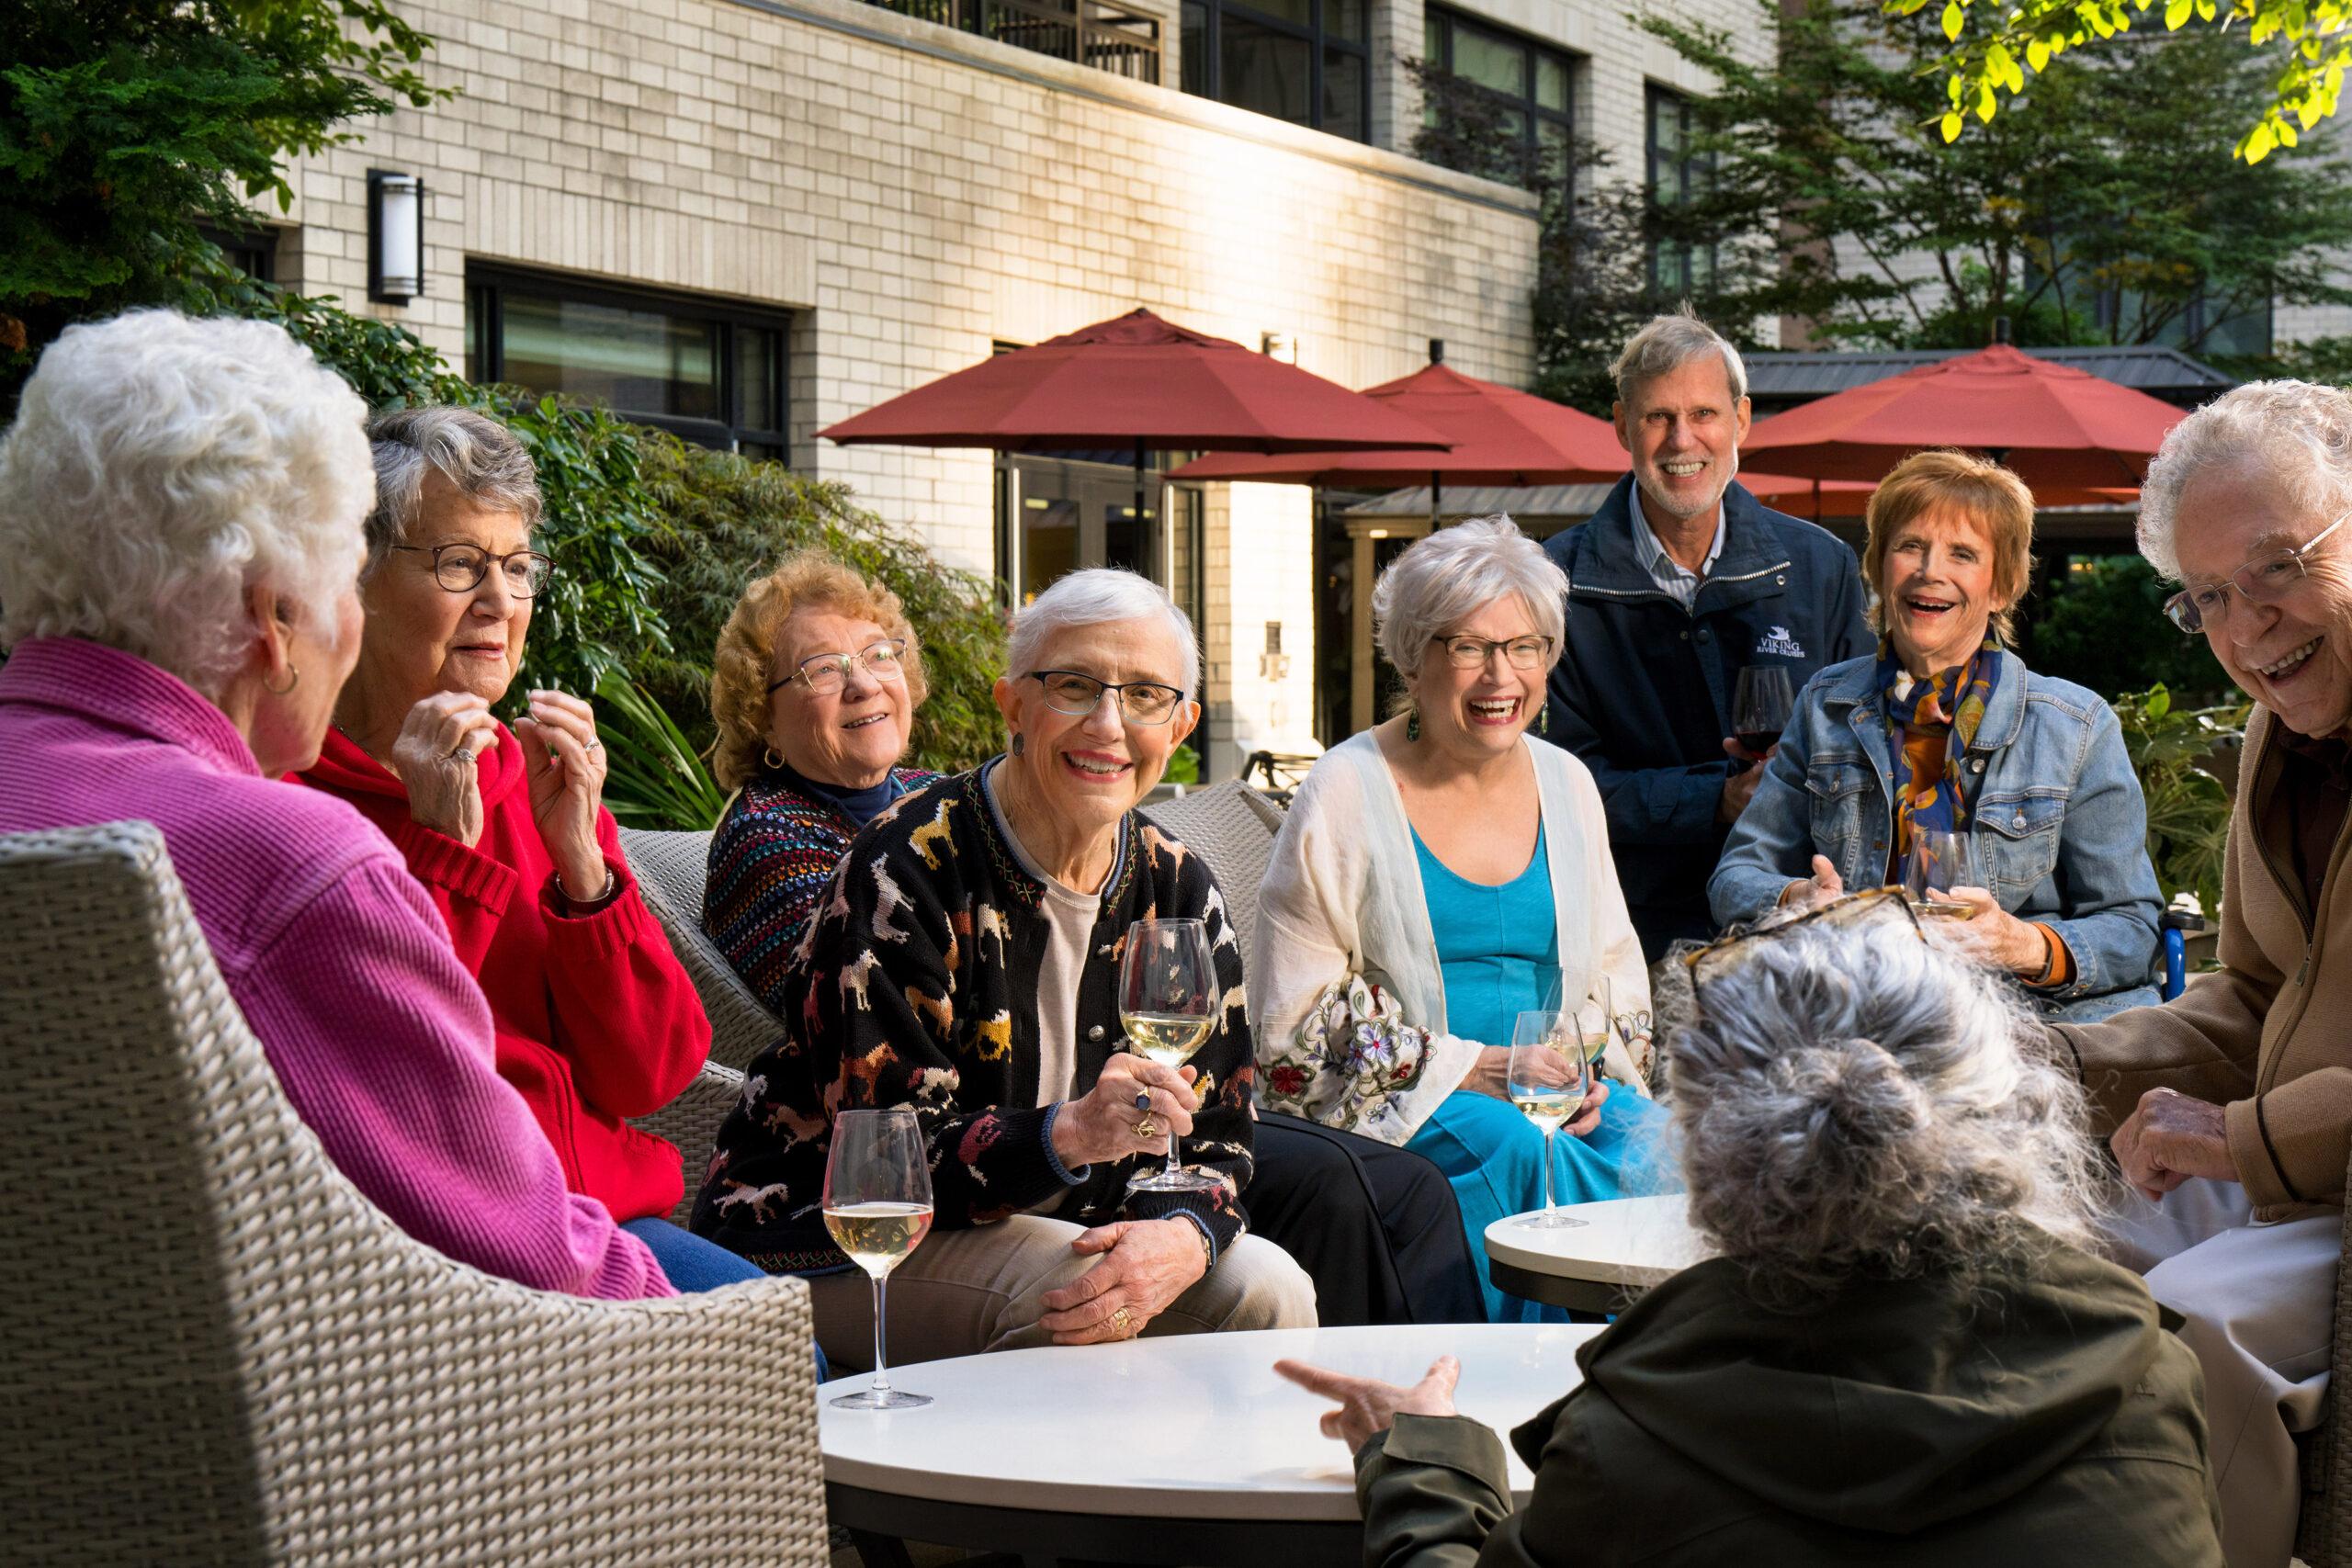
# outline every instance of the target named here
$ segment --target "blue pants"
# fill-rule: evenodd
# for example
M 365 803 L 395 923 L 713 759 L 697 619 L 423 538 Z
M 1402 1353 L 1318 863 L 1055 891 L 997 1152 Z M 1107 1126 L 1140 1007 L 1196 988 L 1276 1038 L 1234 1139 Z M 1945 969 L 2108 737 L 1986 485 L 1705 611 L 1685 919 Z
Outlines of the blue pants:
M 1495 1289 L 1483 1268 L 1485 1228 L 1495 1220 L 1543 1207 L 1543 1132 L 1505 1100 L 1470 1090 L 1459 1090 L 1447 1097 L 1405 1145 L 1436 1163 L 1453 1189 L 1474 1258 L 1483 1261 L 1478 1272 L 1488 1316 L 1496 1322 L 1566 1322 L 1565 1309 L 1539 1305 Z M 1623 1086 L 1614 1086 L 1596 1128 L 1583 1138 L 1562 1132 L 1554 1140 L 1553 1190 L 1555 1202 L 1565 1204 L 1678 1190 L 1682 1182 L 1664 1146 L 1665 1111 Z
M 764 1269 L 734 1253 L 658 1217 L 643 1217 L 624 1223 L 622 1228 L 646 1245 L 674 1288 L 682 1293 L 695 1293 L 742 1281 L 767 1278 Z M 820 1384 L 829 1379 L 829 1369 L 821 1349 L 813 1347 L 817 1380 Z

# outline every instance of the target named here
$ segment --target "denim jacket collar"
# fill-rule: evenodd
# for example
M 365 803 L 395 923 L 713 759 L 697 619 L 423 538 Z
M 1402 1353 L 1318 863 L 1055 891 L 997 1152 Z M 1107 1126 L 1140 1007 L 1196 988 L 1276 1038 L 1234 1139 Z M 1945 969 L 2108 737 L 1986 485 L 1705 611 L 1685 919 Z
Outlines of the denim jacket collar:
M 1998 751 L 2014 742 L 2022 728 L 2026 707 L 2027 669 L 2015 655 L 2003 649 L 1995 655 L 2002 663 L 1991 701 L 1971 743 L 1971 751 Z M 1883 745 L 1884 734 L 1875 659 L 1861 659 L 1826 685 L 1822 697 L 1826 707 L 1832 710 L 1865 708 L 1881 722 L 1868 726 L 1857 716 L 1856 728 L 1875 730 Z

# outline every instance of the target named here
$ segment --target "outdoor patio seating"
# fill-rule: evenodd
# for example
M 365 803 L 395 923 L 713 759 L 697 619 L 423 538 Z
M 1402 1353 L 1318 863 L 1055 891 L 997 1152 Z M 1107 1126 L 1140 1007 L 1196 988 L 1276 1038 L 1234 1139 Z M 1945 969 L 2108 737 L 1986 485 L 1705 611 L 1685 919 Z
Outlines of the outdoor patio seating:
M 662 927 L 704 1005 L 712 1028 L 711 1062 L 741 1071 L 760 1050 L 783 1032 L 783 1025 L 741 978 L 720 950 L 702 930 L 701 919 L 710 836 L 708 832 L 621 829 L 622 849 L 639 882 L 640 894 Z
M 1281 808 L 1257 790 L 1236 779 L 1145 807 L 1144 815 L 1201 855 L 1213 872 L 1243 952 L 1250 951 L 1258 907 L 1258 893 L 1283 817 Z
M 295 1112 L 221 981 L 154 828 L 123 824 L 1 838 L 0 1041 L 9 1061 L 0 1138 L 0 1248 L 13 1262 L 0 1313 L 7 1356 L 0 1507 L 11 1562 L 182 1563 L 456 1561 L 603 1563 L 820 1563 L 826 1552 L 806 1286 L 781 1279 L 677 1300 L 614 1303 L 535 1292 L 461 1266 L 412 1239 L 352 1189 Z

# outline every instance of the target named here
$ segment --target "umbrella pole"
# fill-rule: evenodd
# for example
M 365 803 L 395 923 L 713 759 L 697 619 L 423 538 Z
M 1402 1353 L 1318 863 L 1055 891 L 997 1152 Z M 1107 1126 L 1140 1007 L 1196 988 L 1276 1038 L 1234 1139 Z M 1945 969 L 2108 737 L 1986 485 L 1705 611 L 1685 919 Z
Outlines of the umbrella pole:
M 1442 527 L 1442 477 L 1434 469 L 1431 473 L 1431 524 L 1432 531 Z
M 1134 450 L 1135 488 L 1134 496 L 1134 514 L 1137 527 L 1146 540 L 1151 536 L 1146 524 L 1145 494 L 1147 453 L 1145 438 L 1137 437 Z

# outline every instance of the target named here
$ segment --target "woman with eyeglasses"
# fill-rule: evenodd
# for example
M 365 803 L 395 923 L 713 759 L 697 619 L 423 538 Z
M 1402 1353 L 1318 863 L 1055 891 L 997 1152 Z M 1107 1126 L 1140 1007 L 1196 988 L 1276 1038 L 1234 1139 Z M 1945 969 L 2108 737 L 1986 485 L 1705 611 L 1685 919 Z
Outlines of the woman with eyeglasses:
M 702 918 L 704 930 L 771 1010 L 781 1011 L 788 964 L 818 899 L 856 832 L 896 800 L 938 775 L 902 765 L 913 716 L 928 694 L 918 637 L 895 594 L 820 551 L 797 553 L 748 587 L 720 635 L 713 662 L 711 705 L 718 733 L 713 769 L 721 785 L 739 791 L 711 839 Z
M 650 1247 L 675 1284 L 691 1291 L 748 1276 L 740 1260 L 667 1222 L 684 1191 L 680 1151 L 627 1122 L 669 1103 L 701 1069 L 711 1036 L 700 1002 L 655 918 L 640 899 L 601 795 L 606 764 L 590 705 L 570 694 L 535 689 L 512 730 L 492 716 L 521 669 L 534 602 L 555 568 L 530 546 L 542 506 L 532 462 L 518 439 L 494 421 L 462 408 L 425 407 L 380 416 L 368 427 L 377 478 L 359 594 L 366 613 L 356 668 L 335 704 L 334 727 L 301 781 L 348 801 L 383 829 L 439 911 L 460 960 L 480 983 L 492 1010 L 498 1071 L 528 1102 L 560 1156 L 571 1190 L 594 1199 Z
M 1672 1183 L 1649 1153 L 1661 1118 L 1647 1096 L 1644 1066 L 1650 993 L 1640 944 L 1618 882 L 1597 786 L 1575 755 L 1531 737 L 1562 641 L 1566 576 L 1507 516 L 1468 519 L 1412 544 L 1383 573 L 1372 595 L 1380 647 L 1405 683 L 1403 711 L 1321 757 L 1296 795 L 1265 874 L 1250 964 L 1262 1103 L 1424 1155 L 1449 1177 L 1474 1258 L 1489 1222 L 1544 1206 L 1545 1138 L 1504 1096 L 1517 1014 L 1575 1006 L 1602 987 L 1623 1027 L 1603 1055 L 1605 1079 L 1553 1145 L 1552 1190 L 1562 1203 L 1612 1198 Z M 1499 1321 L 1561 1320 L 1566 1314 L 1503 1293 L 1481 1279 L 1488 1317 Z
M 2029 668 L 2010 649 L 2012 611 L 2030 581 L 2034 498 L 2013 472 L 1964 452 L 1932 450 L 1910 456 L 1889 473 L 1870 501 L 1862 570 L 1871 588 L 1870 624 L 1882 634 L 1877 653 L 1824 669 L 1804 687 L 1750 803 L 1732 829 L 1707 890 L 1714 919 L 1724 927 L 1852 889 L 1901 882 L 1924 834 L 1958 834 L 1968 848 L 1971 872 L 1955 885 L 1931 883 L 1960 936 L 2008 973 L 2041 1012 L 2082 1021 L 2154 1003 L 2162 895 L 2145 849 L 2146 807 L 2113 709 L 2092 691 Z
M 890 1276 L 890 1359 L 916 1361 L 1021 1346 L 1105 1342 L 1154 1334 L 1314 1325 L 1315 1290 L 1295 1261 L 1249 1230 L 1241 1195 L 1251 1178 L 1250 1054 L 1240 952 L 1207 865 L 1135 811 L 1197 718 L 1198 655 L 1189 620 L 1160 588 L 1132 573 L 1099 568 L 1066 575 L 1016 615 L 995 696 L 1012 739 L 1006 754 L 901 797 L 857 834 L 817 904 L 781 987 L 785 1036 L 751 1063 L 746 1100 L 723 1123 L 693 1227 L 769 1270 L 808 1275 L 819 1343 L 835 1365 L 867 1366 L 873 1337 L 871 1291 L 824 1227 L 820 1210 L 833 1114 L 846 1109 L 910 1106 L 930 1145 L 935 1228 Z M 1133 923 L 1149 918 L 1202 919 L 1211 946 L 1217 1005 L 1206 1038 L 1181 1070 L 1127 1052 L 1118 993 L 1122 955 Z M 1129 1190 L 1163 1159 L 1172 1135 L 1201 1186 L 1182 1190 Z

